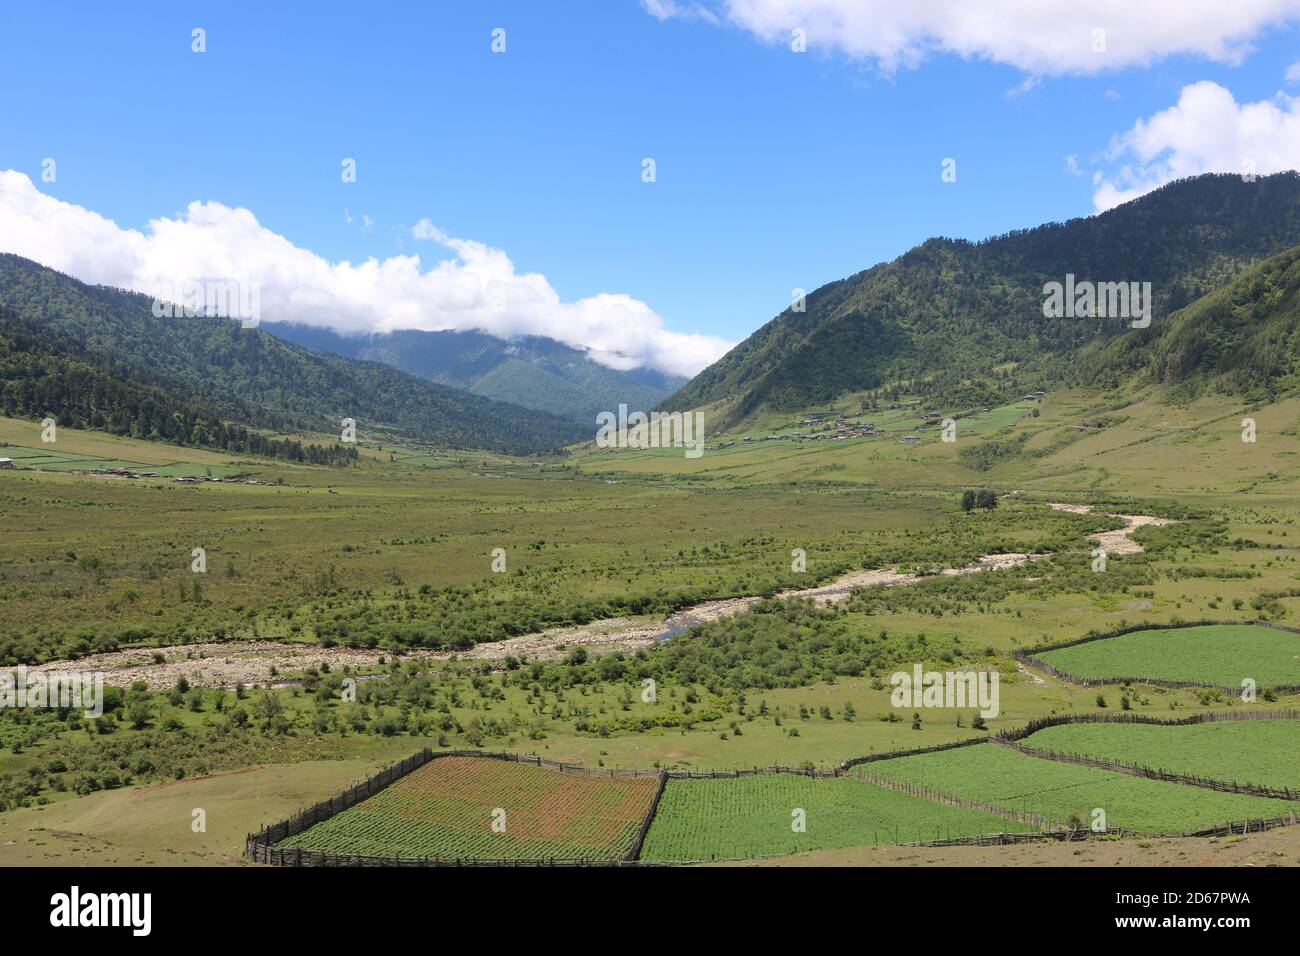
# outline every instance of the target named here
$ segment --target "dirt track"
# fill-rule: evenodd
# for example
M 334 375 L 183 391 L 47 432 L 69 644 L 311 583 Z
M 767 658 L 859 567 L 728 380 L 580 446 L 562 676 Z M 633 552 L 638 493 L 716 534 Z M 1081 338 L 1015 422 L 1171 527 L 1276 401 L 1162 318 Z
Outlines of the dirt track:
M 1300 827 L 1284 827 L 1263 833 L 1223 838 L 1188 837 L 1110 840 L 1091 840 L 1080 843 L 1035 843 L 988 847 L 922 847 L 879 846 L 824 850 L 747 863 L 714 865 L 787 866 L 940 866 L 1079 867 L 1300 866 Z

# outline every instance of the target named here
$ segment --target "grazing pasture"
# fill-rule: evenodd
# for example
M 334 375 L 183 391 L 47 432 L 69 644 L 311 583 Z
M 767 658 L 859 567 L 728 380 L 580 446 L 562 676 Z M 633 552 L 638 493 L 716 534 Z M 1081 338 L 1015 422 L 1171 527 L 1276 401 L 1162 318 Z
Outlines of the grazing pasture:
M 1218 624 L 1169 629 L 1143 630 L 1037 654 L 1038 658 L 1065 674 L 1084 680 L 1141 678 L 1239 688 L 1248 677 L 1259 687 L 1300 686 L 1300 634 L 1257 625 Z
M 1042 750 L 1141 765 L 1149 768 L 1226 782 L 1273 788 L 1300 789 L 1300 720 L 1244 720 L 1173 726 L 1120 723 L 1082 723 L 1049 727 L 1024 739 L 1025 744 Z
M 932 788 L 955 795 L 1037 815 L 1064 826 L 1075 816 L 1084 826 L 1091 825 L 1094 809 L 1104 809 L 1107 827 L 1154 834 L 1189 833 L 1233 821 L 1284 817 L 1297 809 L 1294 802 L 1221 792 L 1026 755 L 991 744 L 874 762 L 870 768 L 875 775 Z
M 564 773 L 519 763 L 476 757 L 445 757 L 430 761 L 370 798 L 278 844 L 331 853 L 384 856 L 499 859 L 618 860 L 629 854 L 659 784 L 655 776 L 633 778 Z
M 702 860 L 737 859 L 868 844 L 926 841 L 1001 832 L 1024 832 L 1035 829 L 1027 824 L 982 811 L 943 804 L 898 792 L 852 777 L 813 777 L 796 774 L 765 774 L 735 778 L 669 779 L 640 855 L 643 860 Z M 803 833 L 794 830 L 797 809 L 805 812 L 806 828 Z

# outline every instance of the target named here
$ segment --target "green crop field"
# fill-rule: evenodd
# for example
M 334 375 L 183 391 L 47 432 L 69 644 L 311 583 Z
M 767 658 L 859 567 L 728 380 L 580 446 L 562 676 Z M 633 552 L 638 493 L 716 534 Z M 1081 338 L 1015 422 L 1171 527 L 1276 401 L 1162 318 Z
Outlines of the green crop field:
M 1249 720 L 1174 726 L 1138 724 L 1072 724 L 1046 728 L 1025 739 L 1023 743 L 1043 750 L 1120 761 L 1166 771 L 1223 781 L 1266 787 L 1300 789 L 1300 762 L 1297 745 L 1300 740 L 1300 720 Z
M 982 434 L 996 431 L 1013 425 L 1026 415 L 1031 413 L 1036 404 L 1030 400 L 991 408 L 987 411 L 977 413 L 965 419 L 957 420 L 958 435 L 968 430 Z
M 1022 832 L 1034 829 L 1026 824 L 991 813 L 947 805 L 893 791 L 852 777 L 818 778 L 794 774 L 769 774 L 736 778 L 669 780 L 640 856 L 648 860 L 701 860 L 746 858 L 820 849 L 880 843 L 904 843 L 1001 832 Z M 794 831 L 797 810 L 805 811 L 806 831 Z
M 383 856 L 500 859 L 616 860 L 628 855 L 658 786 L 656 777 L 616 778 L 569 774 L 519 763 L 472 757 L 442 757 L 429 762 L 359 804 L 282 842 L 282 846 L 345 854 Z
M 971 799 L 1032 813 L 1065 825 L 1074 814 L 1087 827 L 1096 808 L 1105 810 L 1107 827 L 1154 834 L 1191 832 L 1236 820 L 1285 817 L 1296 808 L 1292 802 L 1226 793 L 1025 755 L 993 744 L 989 744 L 876 762 L 869 767 L 873 773 Z
M 1252 679 L 1257 687 L 1300 686 L 1300 634 L 1267 627 L 1244 625 L 1208 625 L 1174 629 L 1146 630 L 1041 653 L 1039 658 L 1063 672 L 1084 680 L 1108 678 L 1146 678 L 1240 688 L 1245 679 Z

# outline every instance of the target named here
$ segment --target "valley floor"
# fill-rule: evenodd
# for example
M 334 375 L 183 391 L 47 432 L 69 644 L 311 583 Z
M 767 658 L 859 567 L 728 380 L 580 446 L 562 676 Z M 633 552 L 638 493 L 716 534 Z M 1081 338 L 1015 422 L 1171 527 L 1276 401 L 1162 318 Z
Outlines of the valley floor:
M 595 768 L 690 771 L 780 765 L 828 768 L 855 757 L 949 743 L 1059 715 L 1125 714 L 1160 720 L 1243 709 L 1240 699 L 1208 686 L 1086 684 L 1019 659 L 1025 651 L 1137 626 L 1271 621 L 1290 627 L 1300 616 L 1300 517 L 1295 398 L 1252 411 L 1269 440 L 1247 449 L 1231 443 L 1241 411 L 1226 401 L 1174 407 L 1145 394 L 1100 415 L 1116 398 L 1072 392 L 969 423 L 971 443 L 1025 435 L 1024 452 L 977 471 L 930 435 L 913 445 L 886 438 L 725 448 L 694 463 L 666 454 L 581 453 L 547 462 L 384 445 L 364 448 L 354 469 L 243 460 L 63 429 L 56 463 L 1 471 L 0 662 L 106 671 L 122 691 L 111 722 L 0 713 L 0 865 L 70 863 L 240 865 L 243 837 L 424 747 L 520 752 Z M 1296 865 L 1298 827 L 1239 837 L 1142 837 L 988 847 L 866 847 L 817 850 L 763 863 L 883 865 Z M 1001 675 L 999 711 L 976 730 L 976 710 L 896 706 L 888 677 L 917 665 L 936 670 L 994 670 Z M 1260 675 L 1248 633 L 1236 658 L 1199 660 L 1222 689 Z M 93 461 L 144 463 L 161 477 L 107 481 L 74 473 Z M 1261 709 L 1300 708 L 1297 689 L 1257 680 Z M 0 419 L 0 440 L 39 453 L 31 423 Z M 1088 813 L 1089 807 L 1018 794 L 1008 809 Z M 995 489 L 997 508 L 962 511 L 965 488 Z M 178 484 L 170 476 L 205 471 L 259 482 Z M 944 792 L 978 801 L 985 783 L 972 777 L 948 781 Z M 1191 764 L 1224 769 L 1223 755 L 1196 753 Z M 1106 644 L 1087 644 L 1089 666 L 1108 661 Z M 353 702 L 339 693 L 346 676 L 360 679 Z M 191 571 L 193 548 L 206 550 L 206 572 Z M 1249 766 L 1273 766 L 1263 749 Z M 1160 643 L 1144 660 L 1161 667 Z

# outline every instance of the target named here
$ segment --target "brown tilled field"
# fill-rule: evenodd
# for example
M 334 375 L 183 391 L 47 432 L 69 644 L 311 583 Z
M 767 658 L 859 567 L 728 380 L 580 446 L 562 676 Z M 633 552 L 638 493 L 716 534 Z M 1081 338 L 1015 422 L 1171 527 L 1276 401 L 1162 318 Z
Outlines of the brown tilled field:
M 566 773 L 513 762 L 473 757 L 442 757 L 427 763 L 374 796 L 279 845 L 327 852 L 379 856 L 509 859 L 571 859 L 610 860 L 626 857 L 651 804 L 658 783 L 655 777 L 628 778 Z

